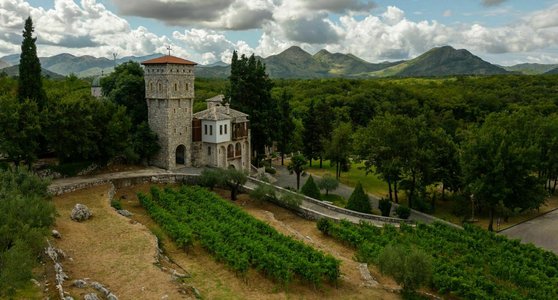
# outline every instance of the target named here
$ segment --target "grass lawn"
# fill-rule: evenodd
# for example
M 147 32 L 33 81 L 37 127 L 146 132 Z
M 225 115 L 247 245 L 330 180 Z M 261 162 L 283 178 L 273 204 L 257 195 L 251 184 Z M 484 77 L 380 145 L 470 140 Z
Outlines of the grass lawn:
M 341 175 L 340 182 L 348 186 L 355 187 L 358 181 L 360 181 L 363 187 L 367 192 L 380 197 L 385 197 L 388 192 L 388 187 L 386 183 L 380 179 L 374 174 L 366 174 L 363 163 L 353 163 L 350 168 L 349 172 L 342 172 Z M 322 176 L 326 174 L 335 175 L 335 165 L 330 166 L 330 161 L 324 160 L 322 166 L 324 167 L 320 169 L 318 160 L 314 160 L 312 163 L 312 167 L 307 167 L 306 172 L 313 175 Z

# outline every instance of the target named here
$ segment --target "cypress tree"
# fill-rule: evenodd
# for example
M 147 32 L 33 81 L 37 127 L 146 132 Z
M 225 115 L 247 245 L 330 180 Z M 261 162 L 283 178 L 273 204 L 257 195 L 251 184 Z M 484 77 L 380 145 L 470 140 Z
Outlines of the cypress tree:
M 308 179 L 301 189 L 302 194 L 315 199 L 320 199 L 321 197 L 320 191 L 314 181 L 312 176 L 310 175 Z
M 46 95 L 42 87 L 41 74 L 41 67 L 39 59 L 37 56 L 36 39 L 32 37 L 34 30 L 33 23 L 31 17 L 28 17 L 25 23 L 23 34 L 23 40 L 21 48 L 22 52 L 20 57 L 19 72 L 18 99 L 22 104 L 27 99 L 35 101 L 41 110 L 46 104 Z
M 347 204 L 346 208 L 351 210 L 360 212 L 365 213 L 371 213 L 371 210 L 370 203 L 368 195 L 364 192 L 363 188 L 360 182 L 359 181 L 350 197 Z

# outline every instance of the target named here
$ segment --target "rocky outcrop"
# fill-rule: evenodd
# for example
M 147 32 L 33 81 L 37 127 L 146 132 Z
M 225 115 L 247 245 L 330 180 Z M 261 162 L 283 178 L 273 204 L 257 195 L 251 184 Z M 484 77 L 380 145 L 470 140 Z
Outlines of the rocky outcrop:
M 87 206 L 78 203 L 75 206 L 72 210 L 71 215 L 71 219 L 75 221 L 80 222 L 87 220 L 92 216 L 92 214 L 90 210 Z

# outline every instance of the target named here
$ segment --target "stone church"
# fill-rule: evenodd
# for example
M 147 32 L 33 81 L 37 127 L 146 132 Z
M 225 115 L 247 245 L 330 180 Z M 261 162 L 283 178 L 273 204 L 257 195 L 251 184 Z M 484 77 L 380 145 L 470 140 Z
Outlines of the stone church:
M 160 57 L 142 62 L 144 66 L 146 98 L 148 109 L 148 119 L 150 128 L 158 135 L 160 150 L 150 163 L 156 166 L 170 170 L 186 167 L 211 167 L 228 168 L 233 167 L 240 170 L 250 171 L 250 155 L 251 151 L 248 115 L 230 108 L 227 104 L 223 104 L 223 94 L 206 100 L 207 109 L 196 113 L 193 112 L 194 92 L 194 71 L 196 63 L 170 55 Z

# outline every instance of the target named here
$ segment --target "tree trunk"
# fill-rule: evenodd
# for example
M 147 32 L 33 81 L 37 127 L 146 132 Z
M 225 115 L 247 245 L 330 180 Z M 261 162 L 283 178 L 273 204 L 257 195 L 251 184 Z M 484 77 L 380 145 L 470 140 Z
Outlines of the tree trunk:
M 488 230 L 491 232 L 493 232 L 493 224 L 494 212 L 494 208 L 492 205 L 489 210 L 489 221 Z
M 231 200 L 236 201 L 237 198 L 236 197 L 237 191 L 236 190 L 238 189 L 234 188 L 231 188 Z
M 339 172 L 340 174 L 339 169 L 339 162 L 336 162 L 336 179 L 339 180 Z
M 552 194 L 555 194 L 556 192 L 557 185 L 558 179 L 558 178 L 555 178 L 554 181 L 553 189 L 552 190 Z
M 281 152 L 281 166 L 284 166 L 284 154 L 285 153 Z
M 321 154 L 319 158 L 320 160 L 319 168 L 321 169 L 322 167 L 323 158 Z
M 299 190 L 300 186 L 300 173 L 296 173 L 297 185 L 297 191 Z
M 390 201 L 393 202 L 392 190 L 392 186 L 390 177 L 388 175 L 387 180 L 388 184 L 389 196 Z
M 399 203 L 398 196 L 397 181 L 398 180 L 394 180 L 394 189 L 395 203 L 399 204 L 397 203 Z
M 442 183 L 442 187 L 441 200 L 444 201 L 445 201 L 445 184 Z
M 411 190 L 410 190 L 408 202 L 409 208 L 412 208 L 414 193 L 415 193 L 416 177 L 414 170 L 412 173 L 412 179 Z

